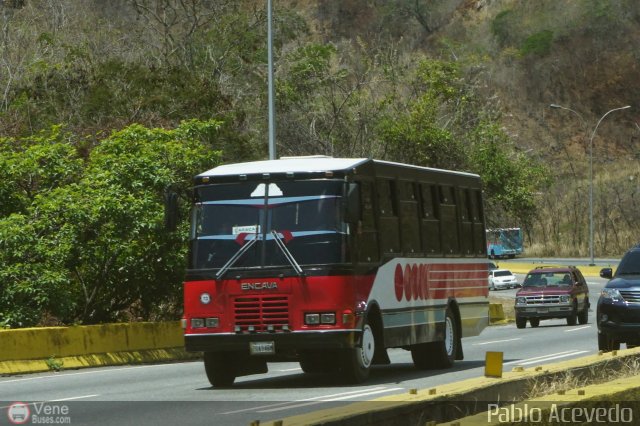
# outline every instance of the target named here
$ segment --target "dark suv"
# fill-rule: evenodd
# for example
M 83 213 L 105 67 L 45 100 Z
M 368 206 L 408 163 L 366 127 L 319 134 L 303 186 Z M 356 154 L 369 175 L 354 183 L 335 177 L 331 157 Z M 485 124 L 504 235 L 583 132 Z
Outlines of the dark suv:
M 516 294 L 515 306 L 516 322 L 517 328 L 525 328 L 528 319 L 532 327 L 537 327 L 541 319 L 560 318 L 566 318 L 567 325 L 574 325 L 578 322 L 585 325 L 588 321 L 589 303 L 589 295 L 587 283 L 579 269 L 573 266 L 565 267 L 539 267 L 530 271 L 525 278 L 522 284 L 522 288 Z
M 609 279 L 599 298 L 597 308 L 598 343 L 600 350 L 607 351 L 619 349 L 621 343 L 626 343 L 627 347 L 640 345 L 640 244 L 630 249 L 622 258 L 614 276 L 611 268 L 605 268 L 601 270 L 600 277 Z

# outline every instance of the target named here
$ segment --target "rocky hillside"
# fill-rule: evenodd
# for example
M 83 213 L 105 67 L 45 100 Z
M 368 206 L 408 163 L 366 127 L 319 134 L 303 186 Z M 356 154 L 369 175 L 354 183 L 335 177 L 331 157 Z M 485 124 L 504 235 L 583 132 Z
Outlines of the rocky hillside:
M 340 2 L 324 2 L 312 9 L 320 37 L 331 40 L 360 37 L 371 43 L 391 37 L 404 52 L 418 52 L 445 59 L 476 64 L 472 70 L 482 80 L 481 91 L 502 113 L 500 121 L 512 140 L 523 153 L 548 165 L 555 183 L 539 195 L 540 214 L 534 226 L 527 229 L 529 252 L 545 254 L 587 255 L 589 169 L 589 142 L 593 141 L 593 168 L 595 249 L 597 255 L 619 253 L 640 239 L 640 183 L 640 80 L 638 76 L 640 61 L 640 2 L 632 0 L 549 0 L 529 1 L 509 0 L 383 1 L 371 2 L 351 0 Z M 599 123 L 600 119 L 610 110 L 626 106 L 631 108 L 612 112 Z M 551 103 L 565 108 L 551 108 Z

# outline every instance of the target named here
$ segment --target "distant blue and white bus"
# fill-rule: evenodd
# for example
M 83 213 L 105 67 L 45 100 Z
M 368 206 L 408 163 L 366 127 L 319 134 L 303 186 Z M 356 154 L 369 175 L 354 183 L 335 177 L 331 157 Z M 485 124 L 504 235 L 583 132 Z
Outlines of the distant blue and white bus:
M 523 236 L 521 228 L 495 228 L 495 229 L 486 229 L 487 253 L 490 258 L 512 258 L 523 253 Z

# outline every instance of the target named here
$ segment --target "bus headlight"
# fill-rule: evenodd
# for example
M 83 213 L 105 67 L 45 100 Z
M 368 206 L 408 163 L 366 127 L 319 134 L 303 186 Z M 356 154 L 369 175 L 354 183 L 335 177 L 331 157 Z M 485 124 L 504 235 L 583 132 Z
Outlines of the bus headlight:
M 336 322 L 336 317 L 335 313 L 322 313 L 321 316 L 320 320 L 322 324 L 335 324 Z
M 192 318 L 191 321 L 191 328 L 195 329 L 196 328 L 204 328 L 205 324 L 205 322 L 203 318 Z
M 216 317 L 212 317 L 210 318 L 206 318 L 205 321 L 206 327 L 211 328 L 217 328 L 219 325 L 219 319 Z
M 305 314 L 305 324 L 308 325 L 318 325 L 320 322 L 320 315 L 317 313 L 309 313 Z
M 335 312 L 328 312 L 324 313 L 305 313 L 304 320 L 306 325 L 316 325 L 323 324 L 332 325 L 336 324 L 336 316 Z

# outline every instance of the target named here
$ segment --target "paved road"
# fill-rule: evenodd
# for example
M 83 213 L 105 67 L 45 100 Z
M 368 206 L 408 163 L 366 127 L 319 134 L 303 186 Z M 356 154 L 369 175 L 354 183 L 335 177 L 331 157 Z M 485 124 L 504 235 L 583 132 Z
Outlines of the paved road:
M 0 400 L 4 408 L 13 401 L 54 401 L 54 405 L 67 404 L 72 424 L 97 424 L 132 425 L 181 423 L 190 424 L 246 425 L 258 418 L 262 421 L 273 420 L 322 408 L 399 393 L 406 393 L 413 388 L 431 388 L 442 384 L 480 376 L 484 373 L 484 358 L 487 351 L 504 351 L 504 370 L 509 371 L 516 365 L 530 367 L 597 353 L 596 327 L 593 321 L 596 300 L 605 280 L 589 279 L 592 307 L 589 324 L 568 327 L 563 319 L 542 321 L 539 328 L 518 330 L 514 324 L 488 327 L 480 336 L 463 340 L 465 360 L 457 362 L 453 369 L 442 371 L 418 371 L 413 368 L 409 351 L 395 349 L 390 351 L 392 365 L 375 367 L 368 382 L 360 386 L 346 385 L 338 378 L 303 374 L 297 363 L 270 364 L 269 374 L 240 377 L 232 389 L 219 390 L 211 388 L 205 376 L 201 362 L 105 368 L 0 378 Z M 516 290 L 501 290 L 490 294 L 503 296 L 511 302 Z M 6 424 L 6 416 L 0 416 L 0 424 Z

